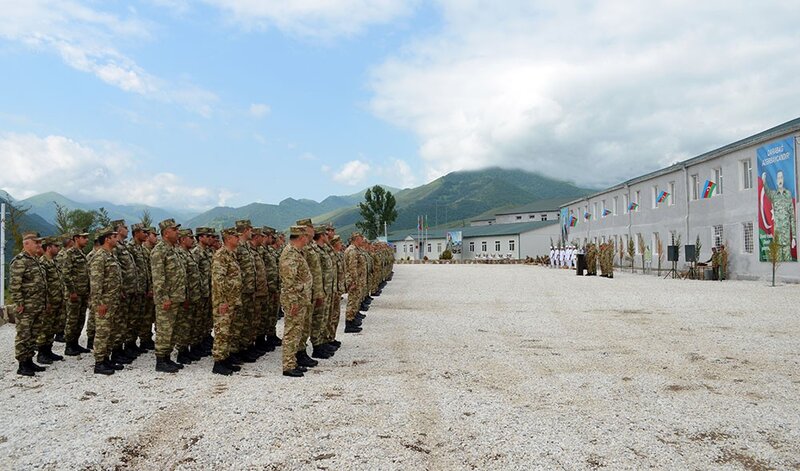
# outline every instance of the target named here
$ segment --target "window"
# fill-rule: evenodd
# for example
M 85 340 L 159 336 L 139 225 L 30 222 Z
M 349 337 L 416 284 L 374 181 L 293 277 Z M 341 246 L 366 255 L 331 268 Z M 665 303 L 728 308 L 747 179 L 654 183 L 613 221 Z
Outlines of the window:
M 487 242 L 485 241 L 483 241 L 481 242 L 482 252 L 486 252 L 487 250 Z
M 474 253 L 475 249 L 475 244 L 472 240 L 470 243 L 469 241 L 469 251 Z
M 640 208 L 640 202 L 641 204 L 640 195 L 640 190 L 637 190 L 635 193 L 635 202 L 637 205 L 635 209 L 636 212 L 638 212 Z
M 543 221 L 547 221 L 547 214 L 541 214 L 541 219 L 539 220 Z
M 618 203 L 619 197 L 614 195 L 613 202 L 612 214 L 615 216 L 618 214 Z
M 719 248 L 722 244 L 724 240 L 723 235 L 723 225 L 713 225 L 713 247 Z
M 675 185 L 675 181 L 671 181 L 669 184 L 669 191 L 668 189 L 669 194 L 667 197 L 668 205 L 670 206 L 674 205 Z
M 529 219 L 533 220 L 534 218 L 535 220 L 535 215 L 529 215 Z
M 750 159 L 746 159 L 741 161 L 741 168 L 742 184 L 741 188 L 744 190 L 751 189 L 753 188 L 752 163 Z M 746 253 L 752 253 L 751 251 Z
M 508 243 L 509 247 L 509 251 L 515 251 L 515 240 L 509 240 Z
M 427 246 L 427 252 L 430 253 L 432 252 L 432 244 L 428 243 Z
M 624 214 L 628 214 L 630 205 L 629 196 L 628 194 L 624 194 L 623 197 L 623 208 Z
M 752 254 L 754 250 L 753 231 L 753 222 L 746 222 L 742 224 L 743 228 L 743 253 Z
M 717 196 L 723 194 L 723 178 L 722 167 L 714 168 L 714 181 L 717 185 L 715 192 Z
M 698 174 L 694 174 L 690 176 L 691 182 L 691 199 L 696 201 L 699 197 L 700 193 L 700 183 Z
M 501 250 L 501 245 L 500 241 L 495 241 L 495 251 L 498 252 Z
M 654 209 L 658 207 L 658 201 L 657 201 L 659 196 L 658 187 L 659 186 L 655 185 L 653 186 L 652 187 L 652 202 L 651 207 Z
M 407 247 L 404 243 L 403 248 L 403 253 L 407 253 Z
M 516 216 L 516 220 L 522 220 L 522 216 L 520 215 L 521 216 Z
M 442 246 L 441 242 L 438 242 L 437 245 L 437 252 L 440 253 L 442 252 Z

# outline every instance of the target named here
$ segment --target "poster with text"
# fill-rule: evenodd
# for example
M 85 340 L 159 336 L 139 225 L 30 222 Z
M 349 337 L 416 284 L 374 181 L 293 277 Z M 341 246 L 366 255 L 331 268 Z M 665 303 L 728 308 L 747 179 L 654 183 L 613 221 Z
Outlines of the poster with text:
M 452 231 L 447 233 L 447 247 L 453 255 L 461 254 L 462 250 L 462 231 Z
M 774 237 L 778 242 L 778 262 L 797 261 L 796 227 L 796 198 L 797 194 L 795 162 L 795 139 L 791 137 L 776 141 L 761 147 L 757 150 L 758 214 L 759 260 L 765 262 L 769 261 L 769 246 Z

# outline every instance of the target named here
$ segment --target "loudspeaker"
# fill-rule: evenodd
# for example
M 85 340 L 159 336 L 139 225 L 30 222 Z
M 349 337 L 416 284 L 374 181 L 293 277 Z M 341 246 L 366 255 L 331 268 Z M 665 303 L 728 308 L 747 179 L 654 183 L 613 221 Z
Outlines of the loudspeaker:
M 668 246 L 667 249 L 668 249 L 667 253 L 669 262 L 675 262 L 679 261 L 679 246 Z
M 695 245 L 685 245 L 685 259 L 690 262 L 695 260 Z

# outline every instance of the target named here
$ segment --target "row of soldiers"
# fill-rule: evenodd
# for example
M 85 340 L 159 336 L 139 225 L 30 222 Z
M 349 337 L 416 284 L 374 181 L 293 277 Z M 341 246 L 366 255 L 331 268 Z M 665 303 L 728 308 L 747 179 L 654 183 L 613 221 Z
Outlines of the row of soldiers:
M 283 286 L 291 290 L 292 280 L 282 283 L 279 265 L 285 238 L 270 227 L 255 228 L 245 219 L 223 232 L 221 238 L 212 228 L 183 229 L 170 218 L 159 223 L 160 242 L 155 229 L 138 224 L 131 226 L 132 240 L 127 242 L 128 228 L 122 219 L 98 232 L 93 251 L 85 255 L 89 233 L 75 233 L 61 241 L 54 238 L 40 239 L 35 232 L 23 235 L 23 251 L 11 261 L 11 300 L 16 304 L 17 334 L 15 349 L 20 374 L 31 376 L 45 368 L 33 362 L 34 350 L 38 350 L 37 362 L 47 364 L 64 359 L 52 351 L 53 340 L 65 340 L 65 355 L 75 356 L 93 350 L 96 374 L 113 374 L 150 349 L 156 352 L 156 371 L 175 372 L 185 365 L 213 353 L 215 373 L 229 374 L 283 344 L 275 329 L 281 308 Z M 347 284 L 339 285 L 341 241 L 332 227 L 320 227 L 317 245 L 328 254 L 324 281 L 314 280 L 317 287 L 324 283 L 325 305 L 331 313 L 344 290 L 359 300 L 357 307 L 363 309 L 391 271 L 387 249 L 367 245 L 388 272 L 373 269 L 375 257 L 370 255 L 370 266 L 359 265 L 344 279 L 358 278 L 359 270 L 371 269 L 371 285 L 360 290 Z M 321 335 L 318 327 L 312 339 L 315 357 L 328 358 L 340 344 L 335 338 L 338 304 L 335 315 L 326 316 L 328 331 Z M 305 352 L 305 341 L 293 351 L 300 364 L 283 371 L 317 365 Z M 346 331 L 358 331 L 361 317 L 349 310 Z M 85 321 L 87 333 L 86 349 L 77 343 Z M 175 349 L 178 353 L 176 363 L 169 358 Z M 355 233 L 353 247 L 362 237 Z
M 597 275 L 597 267 L 600 266 L 601 276 L 604 277 L 613 278 L 613 262 L 615 251 L 615 247 L 613 242 L 604 242 L 598 245 L 590 242 L 586 246 L 585 252 L 587 257 L 585 257 L 586 263 L 587 275 L 593 276 Z

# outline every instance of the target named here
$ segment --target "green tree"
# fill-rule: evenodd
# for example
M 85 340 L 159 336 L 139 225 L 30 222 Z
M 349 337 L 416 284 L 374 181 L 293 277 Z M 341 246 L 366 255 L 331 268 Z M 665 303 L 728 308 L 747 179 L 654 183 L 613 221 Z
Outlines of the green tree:
M 140 216 L 141 221 L 140 221 L 143 226 L 148 227 L 153 226 L 153 222 L 151 214 L 149 210 L 150 209 L 145 209 L 142 211 L 141 218 Z
M 356 222 L 356 226 L 361 230 L 368 239 L 374 239 L 382 232 L 384 223 L 388 226 L 392 224 L 397 218 L 396 203 L 395 199 L 391 192 L 387 191 L 378 184 L 365 192 L 365 201 L 358 205 L 361 218 L 361 221 Z
M 81 231 L 93 231 L 99 227 L 96 221 L 97 215 L 95 211 L 90 211 L 79 209 L 75 209 L 68 212 L 69 227 Z
M 632 237 L 628 239 L 628 245 L 627 250 L 628 256 L 630 260 L 631 266 L 631 273 L 635 272 L 634 261 L 635 263 L 635 247 L 633 238 Z
M 777 228 L 773 234 L 772 238 L 768 246 L 768 260 L 771 264 L 772 272 L 772 285 L 774 288 L 775 284 L 776 272 L 781 260 L 781 245 L 778 238 L 778 233 Z
M 55 222 L 58 234 L 62 234 L 69 233 L 72 227 L 70 220 L 70 215 L 71 211 L 67 207 L 62 205 L 57 202 L 53 201 L 56 209 Z
M 98 228 L 101 228 L 109 226 L 111 222 L 109 215 L 107 211 L 104 207 L 100 207 L 99 209 L 94 211 L 95 215 L 95 221 Z
M 13 253 L 19 253 L 22 249 L 22 228 L 21 226 L 23 218 L 30 208 L 24 208 L 15 205 L 10 202 L 7 205 L 7 220 L 9 231 L 14 242 Z

